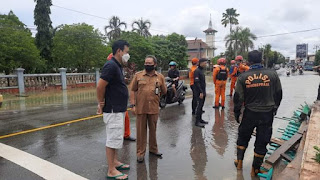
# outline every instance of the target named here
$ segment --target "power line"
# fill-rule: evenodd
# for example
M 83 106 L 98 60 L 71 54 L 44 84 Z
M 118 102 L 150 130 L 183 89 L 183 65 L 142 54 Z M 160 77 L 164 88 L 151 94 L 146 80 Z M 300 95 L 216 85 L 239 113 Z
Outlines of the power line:
M 259 38 L 272 37 L 285 35 L 294 34 L 300 33 L 313 31 L 320 30 L 320 28 L 315 28 L 313 29 L 309 29 L 296 31 L 284 33 L 280 33 L 276 34 L 265 35 L 257 36 L 257 40 Z M 218 41 L 213 41 L 216 42 L 224 42 L 228 40 L 216 40 Z
M 52 5 L 52 6 L 66 10 L 78 13 L 89 16 L 102 19 L 105 20 L 110 20 L 110 19 L 103 17 L 91 14 L 76 10 L 68 8 L 67 8 L 60 6 L 56 5 Z M 149 28 L 151 29 L 149 30 L 155 31 L 167 33 L 171 33 L 170 32 L 159 30 Z
M 320 28 L 313 28 L 315 29 L 311 29 L 296 31 L 284 33 L 282 33 L 267 35 L 257 36 L 257 38 L 271 37 L 276 36 L 286 35 L 300 33 L 312 31 L 320 30 Z
M 297 31 L 292 32 L 282 33 L 266 35 L 257 36 L 257 40 L 259 38 L 272 37 L 285 35 L 294 34 L 300 33 L 313 31 L 320 30 L 320 28 L 315 28 L 313 29 L 309 29 Z M 52 5 L 52 6 L 63 9 L 74 12 L 82 14 L 89 16 L 106 20 L 110 20 L 107 18 L 91 14 L 76 10 L 56 5 Z M 150 27 L 150 30 L 155 31 L 162 32 L 170 34 L 170 32 L 161 30 L 151 29 Z M 213 42 L 225 42 L 228 40 L 217 40 Z

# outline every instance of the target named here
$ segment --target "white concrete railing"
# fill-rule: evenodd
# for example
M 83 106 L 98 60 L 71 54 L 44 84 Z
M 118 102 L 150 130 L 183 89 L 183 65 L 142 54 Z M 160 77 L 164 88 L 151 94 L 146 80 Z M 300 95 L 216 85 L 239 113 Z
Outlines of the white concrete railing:
M 25 88 L 36 87 L 44 87 L 57 85 L 61 85 L 63 90 L 67 89 L 67 85 L 72 85 L 76 84 L 89 83 L 97 82 L 96 79 L 99 79 L 100 75 L 99 68 L 97 68 L 95 73 L 66 73 L 66 68 L 59 68 L 60 73 L 37 74 L 24 74 L 24 68 L 16 68 L 16 74 L 12 75 L 0 75 L 0 89 L 6 89 L 19 88 L 19 94 L 21 95 L 25 93 Z

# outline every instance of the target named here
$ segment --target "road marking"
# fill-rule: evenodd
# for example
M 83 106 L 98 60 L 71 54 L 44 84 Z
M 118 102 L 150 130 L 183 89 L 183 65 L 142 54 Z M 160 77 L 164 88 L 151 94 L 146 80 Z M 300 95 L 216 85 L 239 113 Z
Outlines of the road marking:
M 42 130 L 55 127 L 61 126 L 69 124 L 78 122 L 92 119 L 100 117 L 102 117 L 102 115 L 93 115 L 95 116 L 91 116 L 79 119 L 69 121 L 61 123 L 50 125 L 38 128 L 28 130 L 19 132 L 6 135 L 0 136 L 0 139 L 6 138 L 18 135 L 29 133 Z
M 45 179 L 50 180 L 87 180 L 87 179 L 74 173 L 70 171 L 38 157 L 25 152 L 10 146 L 0 143 L 0 156 L 32 172 Z M 17 173 L 19 172 L 14 172 Z
M 0 139 L 2 139 L 23 134 L 34 132 L 55 127 L 61 126 L 82 121 L 88 120 L 100 117 L 102 117 L 102 115 L 93 115 L 95 116 L 91 116 L 79 119 L 69 121 L 65 122 L 52 125 L 50 125 L 38 128 L 27 130 L 15 133 L 5 135 L 1 136 L 0 135 Z M 184 97 L 188 98 L 190 98 L 193 96 L 191 95 L 189 95 Z M 129 110 L 131 110 L 131 108 L 126 109 Z

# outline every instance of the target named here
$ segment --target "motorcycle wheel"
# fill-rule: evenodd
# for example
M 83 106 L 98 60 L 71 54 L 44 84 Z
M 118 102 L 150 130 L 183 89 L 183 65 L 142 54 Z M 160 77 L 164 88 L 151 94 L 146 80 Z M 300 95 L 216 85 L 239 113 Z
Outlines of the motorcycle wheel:
M 185 91 L 183 95 L 178 101 L 178 104 L 181 105 L 185 99 Z
M 161 98 L 160 101 L 159 105 L 161 109 L 165 108 L 167 103 L 166 102 L 166 98 Z

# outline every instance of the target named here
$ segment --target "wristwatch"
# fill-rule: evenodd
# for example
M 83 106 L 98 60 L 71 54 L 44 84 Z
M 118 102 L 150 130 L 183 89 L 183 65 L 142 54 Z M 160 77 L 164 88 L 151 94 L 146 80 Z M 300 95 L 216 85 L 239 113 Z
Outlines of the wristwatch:
M 129 104 L 129 108 L 131 108 L 135 107 L 135 104 L 131 104 L 130 106 Z

